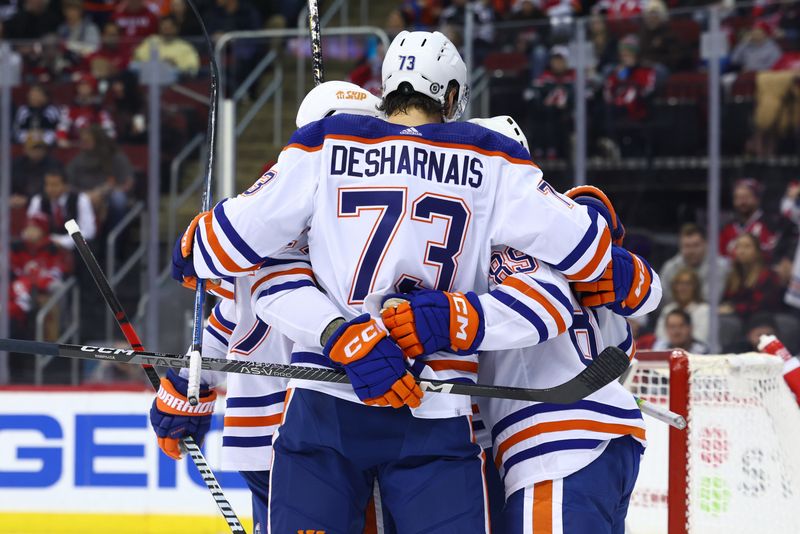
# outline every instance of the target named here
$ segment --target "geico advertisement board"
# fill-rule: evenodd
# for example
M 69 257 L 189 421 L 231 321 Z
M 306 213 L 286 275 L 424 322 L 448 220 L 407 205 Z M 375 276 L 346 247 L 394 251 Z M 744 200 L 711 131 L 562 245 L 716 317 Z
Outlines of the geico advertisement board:
M 154 394 L 147 392 L 92 391 L 49 392 L 34 391 L 0 391 L 0 512 L 26 512 L 120 514 L 216 515 L 218 509 L 190 459 L 174 462 L 158 449 L 148 416 Z M 250 494 L 239 474 L 214 470 L 228 498 L 240 516 L 251 516 Z M 222 408 L 225 400 L 221 400 L 203 449 L 212 467 L 218 465 L 221 447 Z

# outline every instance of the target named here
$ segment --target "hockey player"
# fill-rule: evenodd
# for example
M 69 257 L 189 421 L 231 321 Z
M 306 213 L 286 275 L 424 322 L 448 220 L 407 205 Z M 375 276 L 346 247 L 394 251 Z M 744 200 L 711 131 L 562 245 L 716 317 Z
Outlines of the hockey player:
M 644 422 L 632 396 L 616 381 L 576 404 L 565 406 L 481 398 L 478 402 L 492 435 L 495 465 L 503 474 L 507 499 L 502 516 L 503 533 L 575 533 L 594 532 L 623 533 L 628 502 L 638 473 L 639 460 L 645 443 Z M 590 284 L 574 284 L 581 300 L 576 299 L 563 277 L 541 262 L 507 247 L 494 247 L 490 274 L 491 296 L 524 311 L 536 328 L 560 329 L 559 323 L 568 325 L 567 332 L 534 347 L 481 353 L 479 375 L 482 382 L 530 388 L 550 387 L 574 377 L 605 345 L 614 344 L 633 357 L 636 349 L 625 316 L 644 315 L 659 305 L 661 291 L 658 277 L 644 260 L 620 248 L 625 230 L 607 196 L 595 186 L 578 186 L 565 194 L 578 203 L 593 206 L 606 218 L 614 238 L 614 260 L 624 265 L 616 271 L 638 271 L 625 281 L 629 291 L 614 291 L 614 281 L 606 279 Z M 416 298 L 408 294 L 409 304 L 383 313 L 391 333 L 402 346 L 419 348 L 419 334 L 409 337 L 409 332 L 426 330 L 426 324 L 436 322 L 435 313 L 416 306 L 422 328 L 417 330 L 413 311 Z M 510 116 L 475 121 L 528 146 L 525 138 Z M 545 296 L 558 298 L 549 308 L 550 316 L 533 313 L 522 303 Z M 412 317 L 412 322 L 403 322 L 403 317 Z M 408 337 L 418 338 L 409 346 Z
M 232 359 L 240 358 L 269 363 L 289 363 L 293 342 L 259 319 L 252 307 L 250 296 L 256 290 L 276 295 L 284 291 L 292 291 L 301 303 L 304 299 L 304 289 L 315 285 L 303 239 L 288 246 L 276 257 L 264 263 L 259 270 L 246 277 L 209 282 L 206 290 L 222 299 L 214 308 L 204 331 L 203 352 L 205 356 Z M 227 396 L 223 431 L 221 469 L 240 471 L 252 494 L 254 533 L 266 532 L 272 434 L 280 421 L 288 379 L 233 374 L 227 377 Z M 158 436 L 160 449 L 173 458 L 180 458 L 179 439 L 190 434 L 200 443 L 210 427 L 212 403 L 216 396 L 212 389 L 225 381 L 226 374 L 204 371 L 202 377 L 205 393 L 202 415 L 191 414 L 192 409 L 176 410 L 169 406 L 172 399 L 185 400 L 188 373 L 168 371 L 151 411 L 151 420 Z M 374 116 L 378 114 L 376 107 L 380 101 L 373 95 L 351 83 L 332 80 L 317 86 L 306 97 L 297 112 L 297 126 L 301 127 L 310 122 L 338 113 Z M 282 301 L 272 306 L 278 314 L 291 316 L 292 309 L 284 310 Z M 183 284 L 194 290 L 196 279 L 190 276 Z M 328 322 L 337 316 L 324 318 Z
M 389 121 L 347 116 L 328 118 L 299 130 L 281 156 L 272 176 L 260 182 L 253 194 L 226 201 L 196 219 L 184 235 L 175 261 L 179 275 L 211 277 L 244 275 L 309 226 L 310 253 L 317 279 L 343 318 L 328 325 L 305 350 L 295 350 L 293 362 L 345 368 L 353 387 L 300 382 L 291 384 L 283 423 L 274 442 L 273 484 L 270 513 L 271 529 L 277 532 L 303 530 L 354 531 L 363 523 L 363 507 L 375 476 L 379 479 L 385 507 L 389 508 L 400 532 L 448 525 L 439 531 L 483 531 L 486 524 L 478 448 L 471 442 L 468 400 L 442 395 L 423 399 L 406 368 L 401 350 L 388 339 L 375 320 L 362 313 L 366 297 L 418 284 L 449 290 L 485 290 L 490 243 L 506 243 L 547 260 L 575 281 L 596 279 L 609 261 L 610 238 L 606 224 L 596 213 L 555 194 L 521 148 L 509 140 L 470 124 L 436 124 L 457 118 L 467 101 L 466 70 L 453 45 L 439 33 L 400 33 L 384 60 L 384 103 Z M 445 297 L 459 306 L 452 321 L 465 321 L 463 330 L 456 329 L 453 336 L 463 352 L 470 355 L 483 340 L 497 334 L 483 329 L 480 304 L 471 296 L 452 292 Z M 467 378 L 475 374 L 474 360 L 437 354 L 428 359 L 427 368 L 437 367 Z M 419 407 L 414 410 L 376 410 L 358 403 Z

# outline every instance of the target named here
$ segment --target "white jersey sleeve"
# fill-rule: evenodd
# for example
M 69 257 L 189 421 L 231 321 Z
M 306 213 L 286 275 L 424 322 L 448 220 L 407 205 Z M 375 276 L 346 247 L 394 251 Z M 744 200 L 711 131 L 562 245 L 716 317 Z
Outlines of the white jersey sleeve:
M 573 305 L 570 299 L 570 288 L 563 276 L 548 265 L 509 247 L 493 247 L 489 279 L 490 292 L 479 296 L 483 311 L 485 333 L 479 349 L 483 351 L 520 348 L 544 342 L 566 332 L 573 320 Z
M 250 295 L 252 310 L 263 321 L 294 342 L 312 349 L 321 350 L 320 338 L 325 327 L 343 314 L 317 286 L 308 257 L 306 240 L 304 233 L 302 238 L 288 247 L 284 253 L 264 263 L 255 276 Z
M 508 245 L 549 264 L 571 281 L 584 281 L 593 280 L 601 276 L 611 258 L 611 237 L 605 220 L 594 210 L 590 210 L 555 191 L 542 177 L 541 171 L 531 163 L 495 158 L 499 164 L 496 171 L 502 175 L 503 184 L 498 190 L 494 208 L 498 215 L 494 218 L 491 237 L 493 245 Z
M 195 270 L 200 278 L 240 277 L 255 271 L 263 262 L 283 248 L 290 241 L 297 238 L 308 227 L 313 210 L 315 191 L 319 173 L 319 147 L 310 147 L 294 143 L 285 147 L 276 164 L 244 192 L 235 198 L 223 200 L 202 217 L 195 232 L 193 247 L 193 259 Z

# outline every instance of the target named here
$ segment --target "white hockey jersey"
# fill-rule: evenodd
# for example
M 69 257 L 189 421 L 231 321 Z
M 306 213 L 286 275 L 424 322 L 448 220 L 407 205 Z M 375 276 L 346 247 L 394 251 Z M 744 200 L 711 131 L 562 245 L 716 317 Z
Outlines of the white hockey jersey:
M 467 123 L 433 124 L 407 128 L 370 117 L 339 115 L 313 123 L 297 131 L 275 166 L 239 197 L 221 202 L 199 223 L 194 242 L 194 265 L 199 277 L 241 276 L 256 268 L 266 258 L 309 227 L 308 240 L 316 280 L 346 320 L 362 314 L 367 297 L 420 287 L 486 293 L 491 244 L 507 244 L 546 261 L 573 280 L 597 279 L 610 259 L 610 236 L 603 218 L 553 191 L 518 144 L 485 128 Z M 430 405 L 436 395 L 427 395 L 421 411 L 427 403 L 432 418 L 470 413 L 468 400 L 451 407 Z M 313 346 L 296 348 L 299 363 L 331 365 L 325 358 L 318 358 L 320 346 L 316 339 Z M 307 387 L 355 400 L 352 390 L 330 385 L 302 384 Z M 432 356 L 452 362 L 433 365 L 466 365 L 467 361 L 446 356 Z M 491 339 L 502 340 L 503 332 L 489 332 L 484 344 L 491 349 Z M 436 378 L 430 364 L 422 370 L 422 376 Z
M 541 481 L 565 477 L 588 465 L 602 453 L 609 440 L 624 435 L 631 435 L 645 446 L 645 428 L 641 414 L 631 394 L 616 381 L 584 399 L 569 405 L 563 405 L 480 398 L 478 402 L 485 422 L 490 429 L 495 463 L 504 479 L 506 495 Z M 522 262 L 523 254 L 504 248 L 495 248 L 492 259 L 493 265 L 506 266 L 494 270 L 497 274 L 492 276 L 493 295 L 509 283 L 511 272 L 525 273 L 528 278 L 514 276 L 513 286 L 523 281 L 538 291 L 544 290 L 557 298 L 558 304 L 553 307 L 563 321 L 571 324 L 566 333 L 541 344 L 520 349 L 482 353 L 480 359 L 479 382 L 529 388 L 546 388 L 565 382 L 578 374 L 606 345 L 617 345 L 632 357 L 636 350 L 626 320 L 605 309 L 590 310 L 580 306 L 563 276 L 546 265 L 529 258 Z M 657 306 L 661 292 L 658 277 L 653 272 L 653 285 L 647 303 L 636 312 L 646 314 Z M 510 265 L 506 258 L 515 258 Z
M 293 291 L 302 302 L 302 288 L 316 288 L 307 257 L 292 244 L 276 259 L 269 259 L 260 270 L 234 280 L 233 300 L 224 299 L 214 308 L 204 332 L 203 355 L 223 354 L 229 359 L 241 359 L 269 363 L 290 363 L 293 342 L 259 318 L 252 305 L 253 299 L 263 292 L 275 295 Z M 257 471 L 270 469 L 272 436 L 281 419 L 288 380 L 281 378 L 232 374 L 227 375 L 227 392 L 223 433 L 222 469 Z M 280 313 L 284 303 L 278 302 L 272 307 Z

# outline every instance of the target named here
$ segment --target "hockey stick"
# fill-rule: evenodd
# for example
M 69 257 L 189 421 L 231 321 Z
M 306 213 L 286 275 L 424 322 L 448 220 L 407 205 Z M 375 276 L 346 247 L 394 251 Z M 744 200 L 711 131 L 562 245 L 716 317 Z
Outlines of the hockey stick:
M 143 351 L 144 348 L 136 332 L 118 298 L 114 292 L 82 234 L 76 220 L 69 220 L 65 225 L 76 246 L 77 250 L 124 335 L 133 350 Z M 188 436 L 181 440 L 183 446 L 200 473 L 203 480 L 229 526 L 232 533 L 245 532 L 231 505 L 225 496 L 212 470 L 197 444 L 192 437 Z M 160 383 L 160 378 L 156 370 L 149 363 L 142 366 L 154 390 L 158 391 Z
M 605 349 L 579 374 L 565 383 L 550 388 L 536 389 L 454 382 L 439 380 L 415 378 L 421 389 L 429 392 L 479 396 L 492 398 L 561 404 L 571 404 L 584 398 L 617 379 L 628 366 L 628 359 L 625 352 L 614 346 Z M 188 367 L 191 356 L 82 345 L 59 344 L 11 339 L 0 339 L 0 350 L 12 352 L 94 360 L 104 360 L 132 364 L 144 364 L 178 369 Z M 229 360 L 205 357 L 202 362 L 204 369 L 232 373 L 286 378 L 346 384 L 349 380 L 344 372 L 338 370 L 239 360 Z
M 210 102 L 207 130 L 207 153 L 204 188 L 201 206 L 201 213 L 211 209 L 211 179 L 215 149 L 219 70 L 215 58 L 213 45 L 204 23 L 203 19 L 193 1 L 187 0 L 198 20 L 208 48 L 211 73 Z M 191 405 L 195 406 L 198 402 L 200 382 L 203 317 L 203 306 L 205 294 L 205 282 L 198 278 L 196 284 L 193 319 L 193 333 L 190 351 L 190 358 L 191 364 L 189 369 L 187 397 Z
M 679 430 L 685 429 L 687 425 L 685 418 L 679 414 L 678 414 L 639 397 L 633 396 L 642 413 L 646 414 Z
M 321 43 L 321 32 L 319 14 L 318 0 L 307 0 L 310 37 L 313 81 L 315 86 L 324 82 L 324 70 Z

